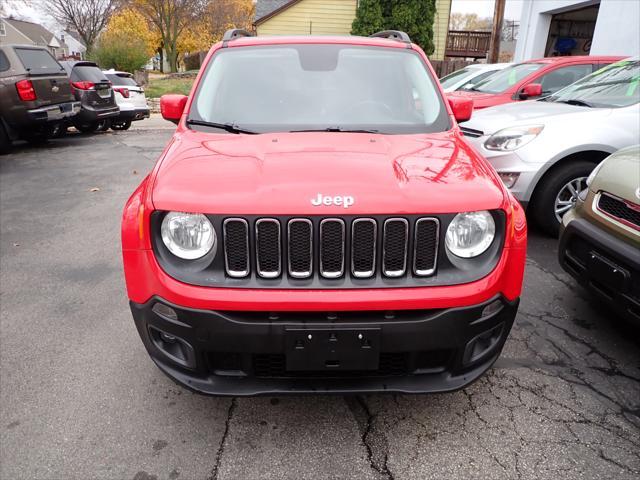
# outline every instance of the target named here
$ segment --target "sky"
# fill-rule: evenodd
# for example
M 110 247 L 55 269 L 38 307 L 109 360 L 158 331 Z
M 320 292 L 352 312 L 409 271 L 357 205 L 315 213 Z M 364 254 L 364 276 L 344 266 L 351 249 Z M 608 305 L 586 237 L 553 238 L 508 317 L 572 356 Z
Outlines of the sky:
M 452 0 L 451 12 L 468 13 L 475 13 L 480 17 L 493 17 L 494 9 L 494 0 Z M 506 0 L 505 10 L 505 14 L 504 18 L 510 20 L 519 20 L 522 6 L 522 0 Z

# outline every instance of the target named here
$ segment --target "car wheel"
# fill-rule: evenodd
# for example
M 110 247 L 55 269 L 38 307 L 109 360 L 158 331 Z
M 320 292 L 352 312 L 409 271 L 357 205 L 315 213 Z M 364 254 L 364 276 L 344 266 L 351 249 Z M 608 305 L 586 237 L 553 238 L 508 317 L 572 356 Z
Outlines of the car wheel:
M 562 218 L 575 204 L 580 193 L 587 187 L 586 180 L 596 164 L 588 161 L 572 161 L 561 165 L 547 173 L 535 191 L 531 207 L 531 213 L 538 226 L 549 235 L 558 236 Z
M 130 128 L 131 124 L 131 120 L 125 120 L 121 121 L 113 121 L 111 125 L 112 130 L 127 130 Z
M 0 155 L 9 153 L 11 149 L 11 141 L 3 125 L 0 122 Z

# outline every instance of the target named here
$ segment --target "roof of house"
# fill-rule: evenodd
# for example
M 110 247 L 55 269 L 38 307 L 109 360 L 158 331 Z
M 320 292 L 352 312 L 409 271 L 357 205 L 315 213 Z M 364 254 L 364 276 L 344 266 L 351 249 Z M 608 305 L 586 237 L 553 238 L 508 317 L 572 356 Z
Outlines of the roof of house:
M 3 20 L 11 25 L 37 44 L 42 44 L 49 45 L 51 41 L 55 36 L 54 34 L 41 25 L 34 23 L 13 18 L 4 18 Z
M 255 11 L 255 17 L 254 22 L 259 23 L 269 18 L 292 5 L 300 1 L 301 0 L 257 0 Z

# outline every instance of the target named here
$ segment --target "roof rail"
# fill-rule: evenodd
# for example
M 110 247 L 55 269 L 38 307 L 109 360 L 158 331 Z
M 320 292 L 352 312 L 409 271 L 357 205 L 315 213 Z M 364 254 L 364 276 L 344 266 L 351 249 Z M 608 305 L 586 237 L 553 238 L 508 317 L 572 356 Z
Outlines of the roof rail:
M 223 42 L 227 42 L 242 37 L 251 37 L 255 35 L 247 30 L 241 29 L 228 29 L 224 34 L 222 40 Z
M 394 30 L 384 30 L 386 31 L 381 31 L 373 34 L 368 37 L 373 38 L 385 38 L 404 42 L 411 43 L 411 40 L 408 34 L 402 31 Z

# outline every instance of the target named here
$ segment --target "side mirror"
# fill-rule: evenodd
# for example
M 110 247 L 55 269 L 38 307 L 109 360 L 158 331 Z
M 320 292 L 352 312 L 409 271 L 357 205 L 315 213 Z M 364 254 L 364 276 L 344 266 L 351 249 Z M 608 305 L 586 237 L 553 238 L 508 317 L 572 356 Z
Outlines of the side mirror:
M 453 112 L 454 117 L 457 122 L 461 122 L 468 121 L 471 117 L 473 109 L 473 100 L 469 98 L 455 97 L 448 97 L 449 104 Z
M 184 95 L 176 94 L 166 94 L 161 96 L 160 101 L 160 105 L 161 113 L 163 118 L 176 124 L 178 123 L 183 113 L 188 97 Z
M 532 84 L 525 85 L 520 92 L 519 97 L 523 100 L 527 99 L 531 97 L 536 97 L 542 95 L 542 84 L 530 83 Z

